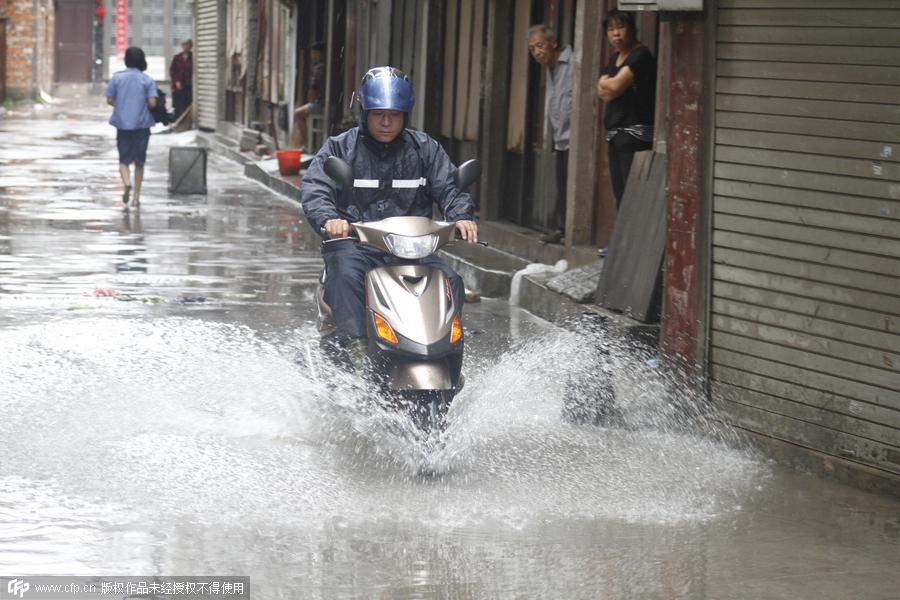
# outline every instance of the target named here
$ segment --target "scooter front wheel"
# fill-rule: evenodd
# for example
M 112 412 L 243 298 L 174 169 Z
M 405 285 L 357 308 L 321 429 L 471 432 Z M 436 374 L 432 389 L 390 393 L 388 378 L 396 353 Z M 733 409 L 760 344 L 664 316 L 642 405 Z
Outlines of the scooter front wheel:
M 433 431 L 442 431 L 446 425 L 446 415 L 454 395 L 453 390 L 408 390 L 400 393 L 400 401 L 410 416 L 417 428 L 427 434 Z

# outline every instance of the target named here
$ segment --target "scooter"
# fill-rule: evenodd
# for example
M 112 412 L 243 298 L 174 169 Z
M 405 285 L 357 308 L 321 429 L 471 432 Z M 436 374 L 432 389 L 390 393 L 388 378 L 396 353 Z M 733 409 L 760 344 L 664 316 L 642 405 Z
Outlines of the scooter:
M 464 385 L 463 369 L 464 335 L 461 315 L 462 307 L 456 305 L 447 276 L 437 268 L 421 264 L 421 259 L 431 255 L 454 239 L 455 227 L 453 223 L 416 216 L 398 216 L 377 221 L 351 223 L 351 237 L 329 240 L 324 243 L 359 243 L 393 254 L 397 261 L 370 270 L 365 279 L 368 371 L 365 375 L 378 384 L 383 399 L 407 409 L 415 424 L 423 431 L 441 430 L 446 423 L 445 416 L 453 399 Z M 331 309 L 324 300 L 324 284 L 327 273 L 323 270 L 316 293 L 320 344 L 328 355 L 335 356 L 337 346 L 333 339 L 335 326 Z M 324 171 L 344 189 L 353 189 L 353 169 L 342 159 L 332 156 L 324 162 Z M 482 168 L 477 160 L 469 160 L 457 169 L 455 186 L 462 191 L 479 177 Z

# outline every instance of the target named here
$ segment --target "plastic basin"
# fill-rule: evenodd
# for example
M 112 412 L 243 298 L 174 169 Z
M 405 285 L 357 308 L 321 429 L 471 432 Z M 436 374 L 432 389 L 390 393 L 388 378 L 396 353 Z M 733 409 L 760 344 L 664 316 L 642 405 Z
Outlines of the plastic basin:
M 280 150 L 276 152 L 280 174 L 284 176 L 293 175 L 297 175 L 300 170 L 300 164 L 302 152 L 301 150 L 293 149 L 287 150 Z

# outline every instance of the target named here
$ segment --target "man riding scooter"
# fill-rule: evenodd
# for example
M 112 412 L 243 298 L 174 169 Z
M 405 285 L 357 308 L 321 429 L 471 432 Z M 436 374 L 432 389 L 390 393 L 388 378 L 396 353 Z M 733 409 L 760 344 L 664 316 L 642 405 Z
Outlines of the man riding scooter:
M 434 202 L 438 205 L 447 221 L 452 221 L 463 240 L 477 242 L 477 229 L 471 197 L 455 188 L 454 180 L 455 168 L 441 146 L 427 134 L 407 128 L 414 101 L 414 92 L 407 76 L 400 70 L 390 67 L 376 67 L 364 74 L 358 94 L 361 110 L 359 125 L 343 134 L 329 138 L 316 155 L 302 181 L 300 199 L 305 214 L 311 226 L 323 236 L 322 253 L 325 264 L 324 300 L 331 309 L 336 329 L 335 340 L 346 349 L 351 363 L 359 373 L 367 363 L 366 303 L 364 285 L 366 273 L 375 267 L 394 261 L 394 257 L 376 248 L 341 241 L 350 234 L 350 222 L 375 221 L 396 216 L 419 216 L 431 218 Z M 354 178 L 352 189 L 340 189 L 324 171 L 324 162 L 330 156 L 341 158 L 351 166 Z M 429 256 L 420 262 L 438 268 L 448 276 L 455 304 L 461 308 L 466 297 L 460 276 L 436 256 Z

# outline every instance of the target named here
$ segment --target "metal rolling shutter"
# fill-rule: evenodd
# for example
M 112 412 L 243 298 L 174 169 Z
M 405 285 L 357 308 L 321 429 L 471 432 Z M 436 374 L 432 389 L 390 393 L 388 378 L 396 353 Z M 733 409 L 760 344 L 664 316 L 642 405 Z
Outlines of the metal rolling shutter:
M 194 73 L 194 103 L 198 128 L 215 130 L 219 119 L 219 103 L 222 73 L 221 69 L 224 40 L 222 33 L 222 13 L 219 9 L 221 0 L 197 0 L 196 16 L 195 64 Z
M 900 6 L 893 0 L 718 0 L 717 25 L 710 357 L 714 396 L 732 421 L 745 429 L 872 467 L 873 473 L 895 479 L 900 473 Z

